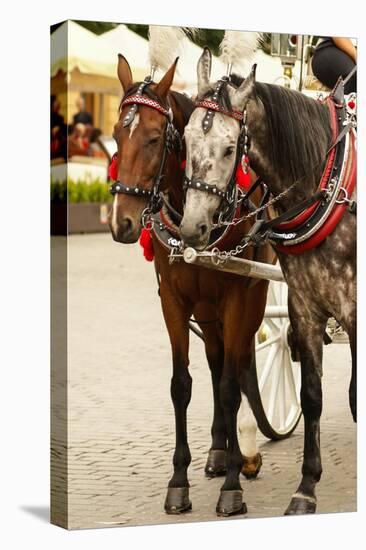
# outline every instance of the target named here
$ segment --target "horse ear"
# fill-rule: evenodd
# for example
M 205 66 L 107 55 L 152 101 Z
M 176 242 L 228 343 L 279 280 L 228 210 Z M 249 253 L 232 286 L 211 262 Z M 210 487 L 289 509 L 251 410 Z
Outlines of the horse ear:
M 118 72 L 118 77 L 120 81 L 124 92 L 126 92 L 131 86 L 133 84 L 132 73 L 130 66 L 128 62 L 124 56 L 118 53 L 118 67 L 117 74 Z
M 212 55 L 210 49 L 207 47 L 205 47 L 201 56 L 198 62 L 197 68 L 198 88 L 198 94 L 202 95 L 209 89 L 210 85 L 210 78 L 212 62 Z
M 254 97 L 256 92 L 255 93 L 256 70 L 257 64 L 253 64 L 251 71 L 247 78 L 246 77 L 240 86 L 239 86 L 234 95 L 232 102 L 234 107 L 239 110 L 243 110 L 249 98 Z
M 173 82 L 174 77 L 175 73 L 176 67 L 179 57 L 177 57 L 172 65 L 157 85 L 155 91 L 155 92 L 158 96 L 163 98 L 166 97 Z

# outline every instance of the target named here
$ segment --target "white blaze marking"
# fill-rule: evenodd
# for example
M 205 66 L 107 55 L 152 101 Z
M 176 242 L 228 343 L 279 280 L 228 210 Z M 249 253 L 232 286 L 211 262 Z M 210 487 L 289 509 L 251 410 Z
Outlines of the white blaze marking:
M 118 204 L 118 193 L 116 193 L 114 197 L 114 199 L 112 207 L 112 212 L 111 223 L 114 234 L 117 235 L 118 231 L 117 212 L 118 210 L 117 206 Z
M 136 113 L 134 118 L 132 122 L 129 127 L 129 131 L 130 131 L 129 135 L 129 139 L 131 139 L 132 136 L 134 131 L 137 127 L 139 123 L 139 113 Z
M 238 412 L 238 421 L 239 443 L 242 454 L 246 457 L 254 457 L 258 452 L 256 437 L 257 429 L 257 423 L 246 396 L 242 393 L 241 395 L 242 399 L 240 408 Z

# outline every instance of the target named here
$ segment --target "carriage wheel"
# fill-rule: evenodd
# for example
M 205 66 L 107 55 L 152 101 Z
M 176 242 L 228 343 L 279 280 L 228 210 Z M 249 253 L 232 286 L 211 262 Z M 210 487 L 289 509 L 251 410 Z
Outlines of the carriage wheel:
M 252 406 L 260 431 L 267 437 L 273 440 L 279 440 L 287 438 L 295 429 L 301 417 L 300 393 L 301 377 L 300 363 L 292 360 L 288 339 L 289 323 L 287 307 L 287 287 L 286 283 L 270 282 L 266 310 L 262 325 L 256 336 L 256 368 L 252 369 L 252 381 L 251 386 L 252 400 Z

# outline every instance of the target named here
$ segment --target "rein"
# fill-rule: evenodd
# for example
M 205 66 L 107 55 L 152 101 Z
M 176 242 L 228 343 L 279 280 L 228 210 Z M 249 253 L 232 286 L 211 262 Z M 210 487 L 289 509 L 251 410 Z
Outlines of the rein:
M 147 76 L 141 84 L 135 94 L 126 97 L 122 100 L 120 110 L 126 105 L 132 105 L 123 121 L 123 126 L 127 127 L 133 122 L 139 105 L 146 106 L 156 110 L 167 118 L 167 123 L 165 131 L 165 138 L 162 155 L 158 171 L 153 180 L 153 185 L 151 189 L 146 189 L 137 185 L 135 186 L 127 185 L 121 181 L 117 180 L 111 185 L 109 190 L 112 195 L 121 194 L 132 195 L 136 197 L 149 198 L 148 204 L 142 215 L 142 223 L 145 226 L 149 219 L 150 215 L 159 211 L 162 204 L 160 193 L 160 185 L 163 178 L 167 155 L 171 153 L 174 148 L 182 150 L 182 141 L 173 121 L 173 112 L 168 99 L 168 109 L 156 100 L 143 95 L 146 88 L 153 82 L 150 76 Z M 113 160 L 117 162 L 116 155 Z

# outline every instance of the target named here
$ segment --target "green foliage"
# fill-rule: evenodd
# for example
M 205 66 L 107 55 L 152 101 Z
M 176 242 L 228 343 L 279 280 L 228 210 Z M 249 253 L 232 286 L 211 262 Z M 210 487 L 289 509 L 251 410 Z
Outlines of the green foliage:
M 136 24 L 126 24 L 127 27 L 134 32 L 139 35 L 146 39 L 148 39 L 148 25 Z
M 118 26 L 118 23 L 99 22 L 89 21 L 83 21 L 75 20 L 76 22 L 85 28 L 98 35 L 100 35 Z
M 219 45 L 223 38 L 224 34 L 224 30 L 204 29 L 199 29 L 199 32 L 194 41 L 198 45 L 203 48 L 203 47 L 208 46 L 211 51 L 214 55 L 219 55 Z
M 56 203 L 65 203 L 68 195 L 68 203 L 108 203 L 114 199 L 109 192 L 109 187 L 107 183 L 103 183 L 98 180 L 88 183 L 80 181 L 76 182 L 70 179 L 66 182 L 51 182 L 51 202 Z
M 51 182 L 51 193 L 50 191 L 51 198 L 51 202 L 56 203 L 64 203 L 66 202 L 67 190 L 66 182 L 61 182 L 57 181 L 55 182 Z

